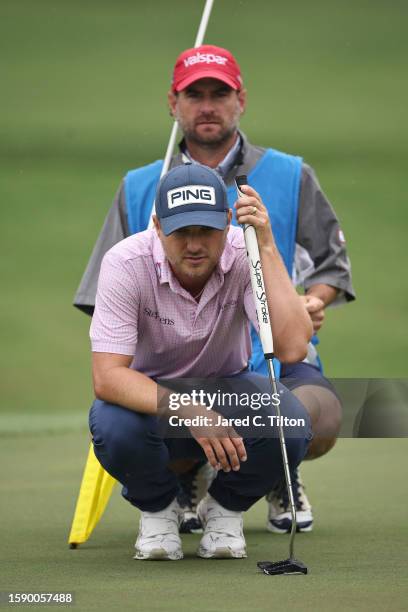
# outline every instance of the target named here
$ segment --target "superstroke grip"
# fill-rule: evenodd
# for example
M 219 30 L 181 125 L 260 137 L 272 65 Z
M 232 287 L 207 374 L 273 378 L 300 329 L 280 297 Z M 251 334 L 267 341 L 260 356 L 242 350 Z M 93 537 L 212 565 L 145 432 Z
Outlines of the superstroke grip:
M 255 228 L 252 225 L 246 224 L 243 227 L 248 260 L 250 271 L 251 285 L 255 303 L 257 318 L 259 326 L 259 334 L 265 358 L 272 359 L 274 355 L 272 329 L 270 320 L 260 256 Z M 239 196 L 244 195 L 240 190 L 241 185 L 247 185 L 248 181 L 246 175 L 242 175 L 235 178 L 238 194 Z

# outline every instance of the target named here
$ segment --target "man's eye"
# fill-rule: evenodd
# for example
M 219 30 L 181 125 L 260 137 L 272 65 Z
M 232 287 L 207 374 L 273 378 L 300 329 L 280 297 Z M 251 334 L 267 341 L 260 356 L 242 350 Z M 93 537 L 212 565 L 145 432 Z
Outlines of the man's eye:
M 203 226 L 202 228 L 201 226 L 200 235 L 203 237 L 209 237 L 213 235 L 213 234 L 217 231 L 210 227 Z

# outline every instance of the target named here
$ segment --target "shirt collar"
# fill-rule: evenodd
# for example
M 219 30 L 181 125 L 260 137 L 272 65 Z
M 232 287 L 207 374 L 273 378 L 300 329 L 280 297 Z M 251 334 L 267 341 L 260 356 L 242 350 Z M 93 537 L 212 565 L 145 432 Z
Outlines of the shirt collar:
M 169 283 L 172 272 L 169 263 L 167 259 L 161 242 L 154 228 L 148 231 L 152 231 L 152 253 L 153 261 L 156 271 L 157 276 L 160 284 Z

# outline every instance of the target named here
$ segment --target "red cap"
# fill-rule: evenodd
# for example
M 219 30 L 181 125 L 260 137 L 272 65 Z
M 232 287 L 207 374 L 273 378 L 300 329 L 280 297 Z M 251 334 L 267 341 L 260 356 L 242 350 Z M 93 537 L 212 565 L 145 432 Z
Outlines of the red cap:
M 203 78 L 214 78 L 222 81 L 234 89 L 239 91 L 242 87 L 242 80 L 239 66 L 233 55 L 227 50 L 223 48 L 211 45 L 202 45 L 202 46 L 185 50 L 177 58 L 173 73 L 172 88 L 174 92 L 178 92 L 184 89 L 192 83 Z

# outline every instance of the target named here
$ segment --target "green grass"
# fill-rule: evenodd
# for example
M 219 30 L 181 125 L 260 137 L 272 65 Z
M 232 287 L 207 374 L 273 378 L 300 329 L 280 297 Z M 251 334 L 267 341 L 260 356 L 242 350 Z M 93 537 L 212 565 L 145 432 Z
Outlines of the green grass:
M 407 605 L 402 583 L 406 556 L 405 440 L 343 440 L 325 459 L 305 465 L 304 473 L 316 515 L 316 532 L 297 540 L 298 555 L 311 567 L 309 577 L 269 579 L 256 573 L 255 560 L 285 557 L 287 540 L 264 533 L 264 502 L 260 503 L 247 515 L 248 561 L 209 563 L 194 558 L 197 537 L 185 538 L 186 561 L 175 564 L 139 564 L 131 560 L 137 513 L 116 494 L 90 542 L 77 551 L 68 551 L 66 541 L 87 448 L 86 413 L 92 399 L 87 317 L 71 308 L 73 294 L 120 179 L 126 170 L 163 156 L 171 126 L 165 98 L 176 53 L 192 44 L 204 2 L 198 1 L 76 0 L 61 3 L 50 0 L 3 0 L 0 7 L 1 73 L 0 156 L 2 340 L 1 356 L 0 451 L 2 463 L 2 589 L 71 589 L 77 592 L 77 609 L 202 610 L 294 609 L 309 610 L 401 610 Z M 252 141 L 302 155 L 316 169 L 322 185 L 336 209 L 348 242 L 358 300 L 353 305 L 328 311 L 320 348 L 328 375 L 342 377 L 407 377 L 408 338 L 406 332 L 407 294 L 405 281 L 408 264 L 406 241 L 407 78 L 407 3 L 400 0 L 316 0 L 281 3 L 262 0 L 216 1 L 205 40 L 229 47 L 239 58 L 248 90 L 248 108 L 241 125 Z
M 137 562 L 131 559 L 137 529 L 137 511 L 121 498 L 117 486 L 105 514 L 89 541 L 76 550 L 68 549 L 67 539 L 88 441 L 86 434 L 53 435 L 28 435 L 2 439 L 1 452 L 4 478 L 0 488 L 3 501 L 2 522 L 2 557 L 1 590 L 30 591 L 75 591 L 77 610 L 115 609 L 134 610 L 194 610 L 206 612 L 283 609 L 306 610 L 405 610 L 408 592 L 405 573 L 407 530 L 405 509 L 408 501 L 407 490 L 402 484 L 406 478 L 407 440 L 342 440 L 324 460 L 306 463 L 303 469 L 310 496 L 315 505 L 316 529 L 310 534 L 298 535 L 295 542 L 296 554 L 309 568 L 309 576 L 267 577 L 257 571 L 256 560 L 287 558 L 288 537 L 268 534 L 264 528 L 266 504 L 262 500 L 245 515 L 248 556 L 246 560 L 222 561 L 200 560 L 194 555 L 200 536 L 183 536 L 185 559 L 179 562 Z
M 179 49 L 192 44 L 202 4 L 179 0 L 176 10 L 164 1 L 150 4 L 120 0 L 115 3 L 86 0 L 67 3 L 17 1 L 2 2 L 0 25 L 3 97 L 0 121 L 0 193 L 2 205 L 1 262 L 3 304 L 1 370 L 2 412 L 14 414 L 79 412 L 89 405 L 92 396 L 89 371 L 88 318 L 71 308 L 73 294 L 120 179 L 127 169 L 162 156 L 170 128 L 165 99 L 173 61 Z M 215 4 L 206 39 L 229 46 L 239 56 L 250 97 L 242 126 L 253 141 L 301 154 L 316 168 L 323 187 L 334 204 L 347 238 L 358 302 L 347 307 L 328 312 L 320 349 L 330 376 L 405 376 L 408 342 L 405 330 L 407 299 L 403 281 L 408 263 L 404 237 L 408 216 L 405 204 L 405 167 L 407 135 L 405 112 L 407 93 L 404 64 L 408 44 L 405 35 L 406 4 L 402 2 L 364 1 L 293 3 L 286 5 L 257 0 L 250 3 L 227 0 Z

